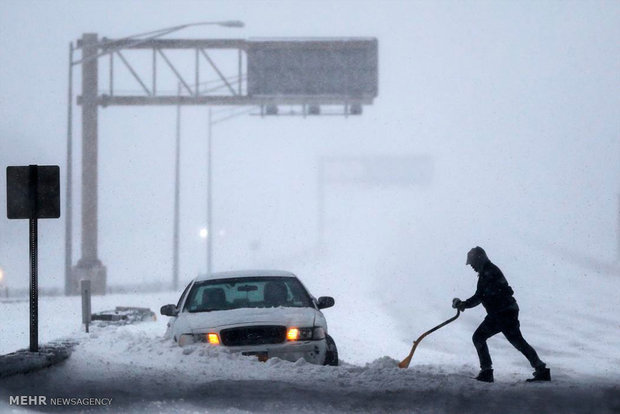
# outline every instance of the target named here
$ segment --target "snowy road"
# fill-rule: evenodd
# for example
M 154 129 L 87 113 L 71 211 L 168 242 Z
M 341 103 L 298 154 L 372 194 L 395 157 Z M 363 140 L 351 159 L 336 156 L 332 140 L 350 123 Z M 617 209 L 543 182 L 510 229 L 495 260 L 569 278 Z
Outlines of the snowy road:
M 265 364 L 244 359 L 215 357 L 196 351 L 175 366 L 156 366 L 162 357 L 146 352 L 153 364 L 130 363 L 122 360 L 115 364 L 83 353 L 83 348 L 66 365 L 37 374 L 2 382 L 3 393 L 44 395 L 58 397 L 113 397 L 110 411 L 115 412 L 247 412 L 269 413 L 280 412 L 443 412 L 492 412 L 515 413 L 532 412 L 594 413 L 616 412 L 620 407 L 620 391 L 609 384 L 578 385 L 562 378 L 551 384 L 498 383 L 494 384 L 479 384 L 467 377 L 467 370 L 442 369 L 426 366 L 401 371 L 394 367 L 395 361 L 387 359 L 379 360 L 365 366 L 319 367 L 274 361 Z M 169 349 L 177 358 L 181 352 Z
M 162 338 L 167 317 L 133 326 L 93 328 L 89 335 L 79 331 L 79 298 L 42 298 L 44 340 L 65 336 L 78 337 L 80 341 L 71 358 L 63 364 L 44 371 L 0 380 L 0 412 L 23 409 L 8 405 L 10 395 L 43 395 L 49 397 L 88 397 L 113 398 L 108 412 L 259 412 L 460 412 L 539 412 L 600 413 L 620 411 L 620 383 L 618 375 L 610 367 L 600 375 L 594 375 L 578 363 L 579 359 L 568 352 L 556 352 L 551 358 L 554 380 L 551 384 L 530 384 L 523 381 L 531 373 L 521 356 L 502 340 L 492 340 L 491 347 L 498 368 L 495 384 L 482 384 L 470 379 L 476 371 L 473 348 L 467 340 L 472 328 L 469 324 L 478 322 L 476 315 L 466 315 L 448 331 L 429 337 L 419 349 L 410 368 L 406 370 L 397 369 L 397 359 L 406 355 L 410 343 L 398 335 L 399 329 L 386 312 L 346 312 L 356 304 L 343 299 L 332 309 L 326 311 L 332 334 L 338 342 L 343 363 L 340 367 L 317 367 L 301 361 L 294 363 L 273 359 L 262 364 L 250 357 L 197 347 L 180 348 Z M 174 301 L 175 292 L 155 295 L 111 295 L 93 298 L 93 310 L 109 309 L 117 305 L 157 306 Z M 11 316 L 15 326 L 26 326 L 25 303 L 0 304 L 6 316 Z M 532 340 L 539 344 L 546 337 L 541 353 L 548 356 L 553 339 L 545 325 L 535 325 L 531 331 L 540 333 Z M 84 406 L 44 407 L 28 407 L 40 411 L 84 411 Z M 614 355 L 601 351 L 591 356 L 591 364 L 615 361 Z M 439 316 L 429 312 L 421 325 L 429 326 L 436 322 Z M 616 346 L 617 335 L 608 338 L 608 346 Z M 25 335 L 17 335 L 14 340 L 25 340 Z M 4 336 L 3 343 L 5 348 L 10 346 Z

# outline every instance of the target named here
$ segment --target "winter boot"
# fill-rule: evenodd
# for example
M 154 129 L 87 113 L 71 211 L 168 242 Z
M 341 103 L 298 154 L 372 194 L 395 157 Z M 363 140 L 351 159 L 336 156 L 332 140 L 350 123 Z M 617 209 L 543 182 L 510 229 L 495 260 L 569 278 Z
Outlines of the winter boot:
M 477 377 L 475 377 L 476 380 L 484 382 L 488 382 L 490 383 L 494 382 L 493 371 L 493 369 L 484 369 L 482 370 L 481 370 Z
M 551 381 L 550 370 L 550 369 L 543 366 L 544 367 L 538 368 L 535 370 L 533 374 L 533 378 L 527 379 L 526 381 L 528 382 L 545 381 Z

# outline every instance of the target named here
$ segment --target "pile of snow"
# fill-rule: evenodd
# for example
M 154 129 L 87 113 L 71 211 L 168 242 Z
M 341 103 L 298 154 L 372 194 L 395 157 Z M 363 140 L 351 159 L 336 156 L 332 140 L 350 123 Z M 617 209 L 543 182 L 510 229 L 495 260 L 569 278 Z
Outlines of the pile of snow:
M 613 387 L 592 385 L 585 388 L 564 375 L 558 375 L 552 384 L 525 384 L 516 376 L 495 384 L 481 384 L 470 379 L 471 366 L 445 367 L 437 365 L 414 365 L 412 369 L 403 370 L 396 368 L 397 360 L 386 356 L 370 361 L 362 366 L 345 363 L 338 367 L 315 366 L 304 361 L 290 362 L 274 358 L 262 363 L 255 358 L 228 352 L 220 348 L 198 345 L 181 348 L 161 337 L 161 323 L 147 322 L 139 325 L 94 328 L 92 333 L 79 335 L 80 344 L 76 347 L 73 356 L 63 364 L 34 376 L 17 376 L 10 383 L 0 382 L 10 396 L 17 393 L 63 397 L 69 396 L 113 398 L 112 407 L 118 410 L 136 412 L 193 412 L 197 410 L 211 412 L 406 412 L 420 410 L 472 412 L 484 407 L 507 406 L 502 412 L 530 411 L 534 407 L 540 412 L 570 409 L 574 412 L 586 412 L 594 407 L 604 412 L 613 408 L 611 399 L 606 397 L 603 405 L 592 396 L 612 395 Z
M 67 342 L 65 343 L 57 343 L 40 346 L 36 352 L 32 352 L 28 350 L 21 350 L 4 355 L 0 355 L 0 378 L 20 374 L 28 373 L 43 369 L 59 363 L 67 359 L 70 355 L 74 343 Z

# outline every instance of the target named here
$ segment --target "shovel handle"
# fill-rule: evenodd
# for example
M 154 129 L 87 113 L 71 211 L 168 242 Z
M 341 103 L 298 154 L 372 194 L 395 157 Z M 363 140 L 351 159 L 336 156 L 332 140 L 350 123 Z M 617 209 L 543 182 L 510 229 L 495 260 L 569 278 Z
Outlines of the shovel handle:
M 458 318 L 461 312 L 462 311 L 458 310 L 455 316 L 451 318 L 431 329 L 422 334 L 414 343 L 419 342 L 426 336 L 431 333 L 435 331 L 452 322 Z
M 415 351 L 418 345 L 424 337 L 448 324 L 452 322 L 458 318 L 461 312 L 462 311 L 458 310 L 455 316 L 449 319 L 429 330 L 424 333 L 413 342 L 412 348 L 408 356 L 402 361 L 398 364 L 399 368 L 407 368 L 409 365 Z

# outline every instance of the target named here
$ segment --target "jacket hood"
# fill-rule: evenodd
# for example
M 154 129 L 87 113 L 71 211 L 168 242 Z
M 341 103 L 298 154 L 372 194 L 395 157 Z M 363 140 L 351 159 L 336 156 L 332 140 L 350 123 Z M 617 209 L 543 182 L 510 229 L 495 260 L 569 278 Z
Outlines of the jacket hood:
M 474 270 L 479 271 L 489 260 L 487 255 L 483 248 L 476 246 L 469 251 L 467 255 L 466 265 L 471 265 Z

